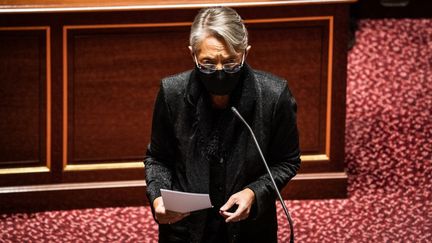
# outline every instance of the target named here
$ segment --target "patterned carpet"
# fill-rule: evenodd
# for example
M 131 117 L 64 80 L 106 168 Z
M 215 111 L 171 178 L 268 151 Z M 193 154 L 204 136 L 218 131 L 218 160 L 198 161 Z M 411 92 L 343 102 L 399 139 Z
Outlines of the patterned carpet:
M 432 68 L 432 19 L 424 20 L 364 20 L 359 23 L 359 29 L 356 34 L 356 44 L 349 54 L 347 94 L 346 145 L 346 161 L 349 177 L 349 198 L 338 200 L 298 200 L 286 202 L 295 222 L 296 242 L 432 242 Z M 128 207 L 46 212 L 26 214 L 0 215 L 0 242 L 157 242 L 157 227 L 153 221 L 148 207 Z M 281 207 L 278 207 L 279 215 L 279 242 L 288 242 L 289 230 Z
M 346 161 L 349 177 L 349 199 L 337 200 L 286 201 L 296 222 L 295 229 L 298 242 L 432 242 L 432 80 L 432 19 L 424 20 L 405 20 L 364 20 L 359 23 L 359 29 L 356 34 L 356 44 L 349 54 L 348 61 L 346 138 Z M 280 226 L 279 238 L 281 242 L 287 242 L 289 232 L 287 227 Z M 284 212 L 279 207 L 279 216 Z M 283 217 L 279 221 L 282 226 Z

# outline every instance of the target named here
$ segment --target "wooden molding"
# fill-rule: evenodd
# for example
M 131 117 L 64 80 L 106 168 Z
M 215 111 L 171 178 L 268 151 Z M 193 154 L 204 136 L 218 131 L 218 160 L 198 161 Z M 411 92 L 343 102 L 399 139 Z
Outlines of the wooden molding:
M 0 187 L 0 194 L 17 193 L 39 192 L 56 191 L 78 190 L 87 189 L 98 189 L 134 187 L 145 187 L 147 183 L 143 180 L 135 180 L 133 181 L 119 181 L 97 182 L 73 183 L 52 184 L 44 185 L 19 186 Z
M 324 180 L 343 179 L 347 179 L 348 177 L 346 173 L 347 172 L 327 172 L 323 173 L 309 173 L 299 174 L 293 178 L 293 181 L 310 180 Z
M 94 170 L 125 169 L 144 169 L 144 165 L 143 161 L 137 161 L 139 162 L 135 162 L 115 163 L 116 162 L 111 163 L 91 164 L 66 165 L 64 168 L 64 171 L 83 171 Z
M 332 99 L 332 95 L 333 65 L 333 53 L 334 25 L 334 19 L 332 15 L 329 19 L 329 28 L 328 59 L 327 82 L 327 101 L 326 124 L 326 148 L 325 146 L 326 155 L 330 158 L 331 133 L 331 129 Z
M 38 173 L 43 173 L 50 172 L 50 168 L 49 167 L 41 166 L 39 167 L 26 167 L 14 168 L 10 168 L 0 169 L 0 175 L 11 174 L 19 174 Z
M 345 172 L 327 172 L 323 173 L 313 173 L 299 174 L 291 180 L 291 182 L 283 189 L 282 194 L 284 198 L 295 199 L 315 199 L 338 198 L 346 198 L 348 194 L 347 188 L 348 176 Z
M 99 207 L 137 206 L 148 205 L 148 201 L 145 196 L 146 184 L 145 180 L 131 180 L 127 181 L 88 182 L 82 183 L 69 183 L 40 185 L 20 186 L 0 187 L 0 204 L 4 206 L 0 208 L 0 212 L 17 212 L 32 211 L 63 210 L 80 208 Z M 347 194 L 347 175 L 343 173 L 324 173 L 302 174 L 297 175 L 282 191 L 283 198 L 290 200 L 295 199 L 305 199 L 346 198 Z M 32 201 L 27 199 L 32 197 Z
M 148 1 L 130 0 L 122 1 L 121 3 L 108 1 L 104 2 L 96 1 L 86 1 L 72 0 L 53 3 L 52 1 L 43 0 L 35 1 L 26 0 L 16 1 L 10 1 L 0 0 L 0 13 L 31 13 L 66 12 L 90 12 L 113 11 L 125 11 L 148 10 L 181 9 L 187 9 L 202 8 L 214 6 L 243 7 L 276 6 L 285 6 L 305 5 L 354 3 L 358 0 L 294 0 L 276 1 L 266 0 L 258 1 L 238 0 L 234 1 L 220 0 L 216 2 L 208 0 L 202 1 L 181 1 L 177 0 L 159 1 Z
M 80 190 L 83 189 L 119 188 L 124 187 L 146 187 L 146 183 L 145 180 L 135 180 L 131 181 L 116 181 L 96 182 L 74 183 L 66 183 L 56 184 L 40 185 L 20 186 L 0 187 L 0 194 L 15 193 L 39 192 L 48 191 Z M 329 172 L 327 173 L 311 173 L 299 174 L 292 179 L 292 181 L 317 180 L 326 180 L 343 179 L 347 179 L 347 174 L 344 172 Z
M 330 159 L 328 155 L 326 154 L 315 154 L 313 155 L 301 155 L 301 158 L 302 162 L 313 161 L 329 161 Z

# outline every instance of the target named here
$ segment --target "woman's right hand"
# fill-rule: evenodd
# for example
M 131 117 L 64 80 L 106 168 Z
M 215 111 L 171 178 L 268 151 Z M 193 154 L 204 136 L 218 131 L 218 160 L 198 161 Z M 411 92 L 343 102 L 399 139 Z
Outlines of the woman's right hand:
M 183 213 L 173 212 L 165 209 L 162 197 L 158 197 L 154 200 L 153 205 L 155 212 L 155 217 L 158 223 L 161 224 L 173 224 L 190 215 L 190 213 Z

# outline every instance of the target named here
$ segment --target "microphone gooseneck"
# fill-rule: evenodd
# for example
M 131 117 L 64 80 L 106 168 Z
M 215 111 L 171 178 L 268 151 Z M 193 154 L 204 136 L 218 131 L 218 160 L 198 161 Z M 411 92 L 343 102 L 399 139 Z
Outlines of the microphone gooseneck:
M 249 125 L 246 121 L 240 114 L 235 107 L 230 107 L 233 112 L 242 122 L 248 129 L 250 133 L 252 136 L 254 142 L 264 164 L 268 174 L 269 175 L 276 192 L 284 211 L 288 220 L 290 228 L 290 242 L 293 243 L 294 241 L 294 233 L 293 222 L 291 218 L 290 214 L 284 202 L 275 182 L 267 163 L 264 157 L 262 152 L 255 135 L 253 131 Z

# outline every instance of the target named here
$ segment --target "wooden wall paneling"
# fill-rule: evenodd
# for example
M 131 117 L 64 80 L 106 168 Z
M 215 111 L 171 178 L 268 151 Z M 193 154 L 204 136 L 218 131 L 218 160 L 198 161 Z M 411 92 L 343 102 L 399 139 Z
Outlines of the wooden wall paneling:
M 320 172 L 318 173 L 300 173 L 285 187 L 281 193 L 284 198 L 295 199 L 322 199 L 329 198 L 329 194 L 331 198 L 347 198 L 347 176 L 345 172 Z M 307 163 L 313 163 L 312 161 Z
M 332 138 L 341 131 L 338 120 L 333 120 L 332 108 L 340 106 L 340 91 L 336 93 L 339 97 L 334 97 L 333 89 L 341 91 L 343 88 L 332 86 L 341 84 L 344 80 L 333 75 L 334 27 L 334 16 L 312 16 L 310 17 L 263 19 L 249 19 L 247 23 L 251 38 L 252 50 L 248 60 L 254 66 L 261 67 L 287 79 L 299 106 L 298 117 L 302 155 L 302 168 L 299 174 L 284 191 L 284 197 L 291 197 L 295 195 L 299 198 L 326 197 L 321 195 L 331 194 L 335 197 L 345 197 L 347 176 L 340 167 L 343 162 L 343 157 L 336 156 L 334 151 L 341 151 L 340 144 L 334 145 Z M 332 133 L 332 127 L 337 127 L 338 131 Z M 317 190 L 321 191 L 322 194 L 315 194 Z M 258 42 L 253 42 L 256 35 Z M 316 190 L 309 190 L 313 186 Z M 258 53 L 254 52 L 257 48 Z
M 328 73 L 327 67 L 331 66 L 328 44 L 330 28 L 332 28 L 332 16 L 315 16 L 313 17 L 270 19 L 252 20 L 248 21 L 252 47 L 248 61 L 255 67 L 261 68 L 288 80 L 289 85 L 298 103 L 298 125 L 301 132 L 300 139 L 304 161 L 329 157 L 328 152 L 329 143 L 327 139 L 330 133 L 327 118 L 331 116 L 331 112 L 327 111 L 331 98 L 326 94 L 331 87 L 331 77 Z
M 50 170 L 46 169 L 42 173 L 0 174 L 0 204 L 18 208 L 27 205 L 37 208 L 82 207 L 89 206 L 143 203 L 145 188 L 142 160 L 149 137 L 154 98 L 161 78 L 193 67 L 187 48 L 190 22 L 197 12 L 197 8 L 172 8 L 141 11 L 122 11 L 37 13 L 0 15 L 0 28 L 34 26 L 44 26 L 38 33 L 52 33 L 51 38 L 46 38 L 45 44 L 52 42 L 52 63 L 41 69 L 49 75 L 52 71 L 52 98 L 42 97 L 39 103 L 52 99 L 52 109 L 42 104 L 48 124 L 52 119 L 51 136 L 45 131 L 43 137 L 52 138 L 51 153 L 42 152 L 52 156 Z M 246 21 L 251 35 L 252 52 L 247 61 L 255 68 L 272 72 L 287 79 L 299 104 L 299 123 L 304 161 L 300 172 L 283 192 L 285 198 L 322 198 L 346 196 L 347 176 L 344 170 L 344 137 L 346 58 L 346 39 L 348 12 L 348 4 L 290 5 L 274 6 L 244 6 L 236 8 Z M 62 198 L 68 198 L 68 205 L 62 205 Z M 22 171 L 35 166 L 16 167 Z M 96 198 L 106 198 L 109 202 L 102 203 Z M 121 193 L 107 197 L 106 193 Z M 78 201 L 73 200 L 74 196 L 80 196 Z M 297 56 L 291 52 L 303 52 Z M 33 197 L 31 203 L 27 200 L 29 196 Z M 42 203 L 48 199 L 48 206 Z M 119 189 L 112 189 L 115 184 Z
M 100 116 L 108 111 L 112 111 L 112 105 L 106 106 L 109 99 L 109 95 L 113 87 L 109 85 L 92 86 L 92 82 L 104 82 L 101 78 L 94 80 L 87 79 L 86 87 L 91 87 L 88 90 L 76 88 L 80 83 L 80 78 L 75 77 L 80 70 L 87 70 L 87 76 L 92 75 L 92 78 L 97 78 L 94 70 L 99 70 L 99 77 L 107 77 L 106 70 L 111 70 L 116 73 L 118 67 L 113 65 L 115 60 L 103 57 L 112 46 L 124 46 L 126 50 L 116 50 L 108 56 L 115 58 L 121 54 L 127 56 L 127 51 L 132 42 L 127 36 L 137 39 L 137 32 L 131 33 L 129 28 L 155 27 L 160 26 L 168 27 L 178 25 L 184 25 L 182 30 L 178 36 L 168 36 L 177 31 L 164 32 L 163 34 L 154 32 L 155 36 L 147 34 L 145 40 L 153 40 L 153 43 L 146 43 L 142 46 L 154 46 L 154 50 L 158 50 L 151 55 L 145 50 L 139 51 L 139 48 L 132 48 L 134 52 L 133 55 L 142 59 L 138 53 L 142 53 L 149 58 L 150 62 L 154 62 L 155 66 L 162 66 L 166 67 L 154 80 L 158 80 L 168 73 L 175 73 L 184 70 L 189 69 L 191 65 L 185 65 L 185 67 L 180 67 L 175 63 L 189 63 L 183 61 L 186 55 L 184 51 L 187 41 L 188 29 L 189 23 L 175 23 L 171 24 L 133 25 L 111 25 L 73 26 L 65 27 L 65 35 L 68 41 L 67 48 L 67 70 L 72 70 L 74 73 L 68 71 L 67 78 L 75 82 L 65 81 L 65 86 L 69 90 L 65 92 L 68 102 L 64 110 L 75 117 L 68 116 L 68 133 L 67 137 L 73 136 L 73 139 L 66 139 L 68 146 L 67 151 L 75 151 L 72 153 L 67 153 L 69 162 L 63 162 L 66 166 L 66 171 L 78 170 L 107 169 L 134 168 L 137 164 L 132 165 L 127 163 L 117 164 L 111 162 L 121 161 L 126 162 L 132 158 L 141 162 L 145 145 L 147 141 L 141 144 L 141 149 L 136 149 L 135 153 L 135 157 L 131 156 L 121 158 L 120 154 L 103 158 L 95 158 L 79 159 L 79 151 L 78 154 L 78 159 L 72 158 L 77 148 L 73 145 L 76 143 L 81 146 L 85 146 L 85 150 L 77 150 L 83 152 L 87 149 L 87 155 L 95 156 L 98 154 L 105 156 L 110 152 L 126 153 L 120 146 L 132 147 L 140 144 L 128 139 L 122 144 L 116 144 L 112 133 L 108 135 L 106 131 L 113 131 L 113 127 L 118 128 L 118 123 L 116 127 L 105 123 L 105 129 L 94 122 L 111 122 L 116 115 L 124 113 L 127 107 L 123 107 L 112 113 L 110 117 L 102 117 Z M 305 112 L 299 112 L 299 122 L 300 130 L 305 131 L 302 135 L 301 141 L 308 141 L 308 137 L 314 137 L 312 144 L 303 144 L 302 148 L 305 152 L 304 161 L 313 160 L 328 160 L 330 126 L 329 122 L 331 114 L 328 103 L 332 100 L 326 94 L 331 88 L 331 73 L 327 74 L 327 69 L 331 68 L 331 54 L 327 51 L 332 49 L 327 48 L 328 37 L 333 27 L 333 20 L 331 16 L 316 17 L 253 20 L 247 22 L 253 26 L 261 23 L 263 28 L 256 28 L 252 27 L 251 31 L 257 31 L 256 36 L 271 36 L 270 33 L 274 33 L 273 36 L 280 36 L 282 30 L 290 34 L 289 30 L 294 31 L 291 36 L 285 38 L 291 42 L 282 44 L 278 44 L 273 41 L 272 45 L 264 46 L 259 44 L 264 44 L 269 41 L 261 39 L 256 43 L 258 52 L 257 56 L 266 59 L 268 64 L 259 60 L 257 62 L 257 66 L 276 73 L 280 73 L 284 77 L 290 77 L 290 73 L 282 71 L 289 69 L 295 72 L 299 69 L 299 65 L 303 66 L 308 65 L 314 77 L 303 77 L 304 73 L 297 73 L 292 80 L 296 80 L 294 87 L 294 94 L 296 95 L 295 88 L 301 91 L 305 90 L 303 96 L 298 97 L 298 101 L 304 101 L 299 103 L 305 107 Z M 274 61 L 268 60 L 276 55 L 267 55 L 274 50 L 274 46 L 284 46 L 296 48 L 295 45 L 304 47 L 299 51 L 303 54 L 298 56 L 303 60 L 293 60 L 284 62 L 283 59 Z M 93 102 L 94 106 L 100 106 L 95 108 L 88 108 L 92 104 L 91 100 L 85 102 L 81 102 L 81 109 L 72 108 L 80 98 L 70 91 L 77 92 L 77 90 L 85 91 L 81 97 L 83 99 L 94 99 L 96 94 L 107 99 L 102 102 Z M 152 105 L 157 89 L 157 84 L 151 93 L 153 96 L 140 97 L 144 100 L 147 98 L 147 110 L 141 111 L 147 114 L 140 118 L 144 121 L 146 116 L 150 118 Z M 101 141 L 95 142 L 106 146 L 107 144 L 113 147 L 101 151 L 97 151 L 97 145 L 91 143 L 90 139 L 96 140 L 100 139 L 100 136 L 106 134 L 105 141 Z M 179 57 L 169 56 L 160 59 L 161 54 L 160 50 L 167 50 L 172 54 L 174 49 L 181 50 Z M 183 39 L 177 47 L 171 48 L 168 43 L 159 40 Z M 317 40 L 312 42 L 312 46 L 305 46 L 304 41 L 312 33 L 317 36 Z M 75 54 L 77 49 L 75 45 L 77 40 L 89 44 L 85 44 L 80 48 L 88 48 L 80 51 L 80 54 Z M 126 95 L 119 94 L 119 87 L 116 87 L 119 102 L 128 103 Z M 139 83 L 135 79 L 139 76 L 147 76 L 151 81 L 152 77 L 146 74 L 142 75 L 133 74 L 130 78 L 134 84 Z M 271 23 L 282 24 L 296 22 L 294 26 L 277 27 L 271 25 Z M 81 118 L 81 115 L 76 115 L 81 111 L 87 111 L 87 115 L 94 116 L 89 119 Z M 147 130 L 147 133 L 142 133 L 145 138 L 149 136 L 150 123 L 148 123 L 146 128 L 140 127 L 141 131 Z M 115 136 L 131 134 L 139 134 L 132 131 L 119 131 Z M 75 62 L 91 59 L 94 58 L 78 67 Z M 74 123 L 78 120 L 85 123 L 82 126 L 74 127 Z M 117 77 L 117 81 L 125 82 L 122 76 L 119 80 L 118 74 L 113 73 Z M 167 67 L 166 60 L 175 61 Z M 301 127 L 302 125 L 313 122 L 312 126 Z M 85 127 L 83 132 L 75 132 L 75 130 Z M 100 134 L 91 137 L 91 135 L 95 130 Z M 287 68 L 290 63 L 298 64 L 290 68 L 292 69 Z M 123 63 L 133 63 L 133 60 L 125 60 Z M 71 34 L 77 30 L 81 31 L 81 34 Z M 252 63 L 254 62 L 253 51 L 250 59 Z M 315 21 L 315 27 L 307 22 Z M 109 89 L 105 92 L 99 90 L 104 88 Z M 129 90 L 130 95 L 134 93 L 134 90 Z M 135 114 L 141 114 L 138 108 Z M 304 86 L 308 86 L 310 90 L 304 89 Z M 94 52 L 94 48 L 102 48 Z M 311 54 L 305 56 L 305 51 Z M 178 68 L 171 71 L 168 68 Z M 315 93 L 309 93 L 312 88 Z M 139 135 L 135 141 L 140 141 Z M 75 138 L 82 140 L 78 143 Z M 101 63 L 107 61 L 109 65 Z M 69 36 L 66 31 L 72 32 Z M 159 43 L 159 48 L 154 43 Z M 141 66 L 147 66 L 144 62 Z M 324 72 L 321 71 L 322 67 L 324 67 Z M 139 119 L 136 120 L 137 124 L 139 124 Z M 122 41 L 128 44 L 121 44 Z M 128 66 L 122 69 L 127 70 Z M 316 48 L 311 48 L 314 44 Z M 92 66 L 92 62 L 97 64 Z M 300 38 L 298 41 L 294 38 Z M 156 63 L 161 61 L 165 63 Z M 288 53 L 279 52 L 285 54 L 290 54 Z M 314 63 L 310 62 L 314 59 Z M 305 28 L 304 23 L 307 23 Z M 314 56 L 312 59 L 310 55 Z
M 77 183 L 66 183 L 46 185 L 40 185 L 3 187 L 0 191 L 0 212 L 26 212 L 50 210 L 63 210 L 79 208 L 85 208 L 123 206 L 138 206 L 146 204 L 145 195 L 145 185 L 142 180 L 137 181 L 95 182 Z
M 334 145 L 331 149 L 330 154 L 339 162 L 331 165 L 334 168 L 329 168 L 329 170 L 338 171 L 345 171 L 345 130 L 346 108 L 346 84 L 347 74 L 348 30 L 347 32 L 349 15 L 348 6 L 342 6 L 333 12 L 339 19 L 339 21 L 335 23 L 335 33 L 338 33 L 337 40 L 334 44 L 334 52 L 333 64 L 335 68 L 333 68 L 333 76 L 335 81 L 335 85 L 333 85 L 332 94 L 333 98 L 332 105 L 334 111 L 332 126 L 333 133 L 332 134 L 332 140 Z
M 50 30 L 49 26 L 2 26 L 0 30 L 0 110 L 1 117 L 0 122 L 0 185 L 21 184 L 49 181 L 51 162 L 51 89 Z M 8 179 L 19 176 L 25 180 L 12 180 Z M 33 174 L 33 178 L 21 174 Z
M 328 41 L 333 41 L 333 43 L 328 42 L 328 46 L 329 50 L 325 50 L 325 44 L 323 43 L 322 53 L 323 61 L 327 55 L 329 65 L 323 64 L 322 68 L 323 80 L 326 72 L 332 88 L 326 90 L 331 93 L 327 95 L 322 94 L 321 99 L 330 98 L 330 101 L 322 101 L 321 104 L 327 103 L 327 108 L 331 109 L 331 115 L 327 116 L 328 122 L 322 122 L 320 126 L 325 123 L 328 127 L 326 137 L 326 153 L 320 155 L 311 153 L 302 156 L 303 162 L 298 174 L 284 191 L 284 196 L 290 198 L 324 198 L 329 195 L 336 197 L 346 197 L 347 193 L 347 175 L 344 169 L 345 164 L 344 157 L 345 106 L 346 71 L 348 20 L 348 5 L 341 4 L 339 5 L 323 5 L 315 8 L 310 6 L 296 6 L 295 8 L 287 6 L 282 6 L 276 10 L 270 7 L 263 7 L 258 11 L 254 11 L 253 8 L 240 8 L 239 12 L 246 21 L 253 19 L 264 19 L 270 16 L 275 19 L 286 18 L 302 18 L 306 16 L 312 17 L 327 16 L 331 16 L 333 28 L 328 30 L 329 36 Z M 314 182 L 321 183 L 321 187 L 325 187 L 326 189 L 316 187 Z M 296 81 L 294 80 L 288 80 L 290 85 Z M 301 67 L 303 72 L 306 67 Z M 302 122 L 300 117 L 298 122 Z M 299 132 L 304 133 L 304 129 Z M 334 186 L 335 182 L 339 186 Z
M 65 91 L 64 96 L 67 101 L 64 108 L 65 116 L 64 132 L 65 136 L 64 161 L 65 171 L 64 180 L 68 181 L 83 177 L 73 172 L 85 172 L 87 179 L 89 173 L 97 174 L 97 170 L 102 170 L 100 179 L 106 178 L 112 180 L 114 176 L 122 176 L 129 175 L 129 179 L 138 178 L 143 178 L 143 160 L 146 148 L 149 141 L 153 106 L 161 78 L 169 74 L 173 74 L 191 68 L 193 64 L 183 61 L 190 58 L 187 39 L 190 23 L 155 23 L 151 24 L 94 25 L 64 26 L 65 44 L 65 68 L 66 72 L 64 82 Z

